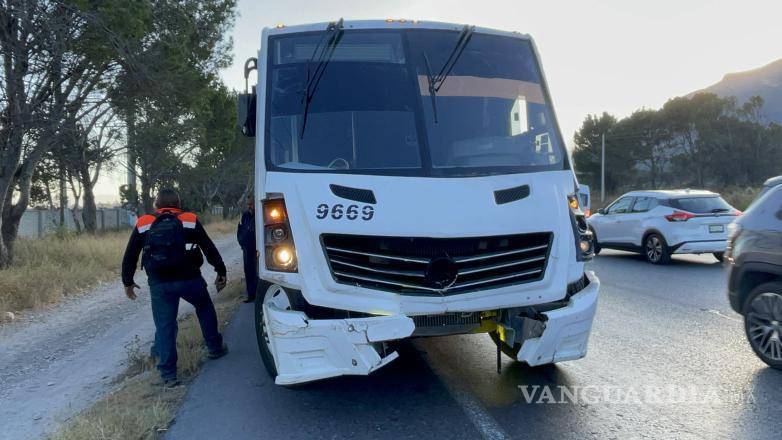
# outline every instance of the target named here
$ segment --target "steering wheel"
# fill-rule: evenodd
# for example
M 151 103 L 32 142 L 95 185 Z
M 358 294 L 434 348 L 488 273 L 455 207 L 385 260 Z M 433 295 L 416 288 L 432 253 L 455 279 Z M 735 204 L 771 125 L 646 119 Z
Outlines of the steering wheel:
M 348 161 L 346 159 L 338 157 L 333 160 L 329 163 L 327 167 L 330 169 L 350 169 L 350 165 Z M 340 167 L 336 167 L 340 162 L 345 166 Z

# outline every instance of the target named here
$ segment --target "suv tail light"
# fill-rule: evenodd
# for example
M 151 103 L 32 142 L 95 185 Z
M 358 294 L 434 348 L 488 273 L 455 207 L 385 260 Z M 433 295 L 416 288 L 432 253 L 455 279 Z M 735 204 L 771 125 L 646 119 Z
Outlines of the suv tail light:
M 265 264 L 268 270 L 284 272 L 297 272 L 297 263 L 295 247 L 291 231 L 284 199 L 278 198 L 276 199 L 267 199 L 262 202 L 263 208 L 264 232 Z
M 686 221 L 696 216 L 692 213 L 681 211 L 675 211 L 671 214 L 665 216 L 666 220 L 673 222 L 681 222 Z

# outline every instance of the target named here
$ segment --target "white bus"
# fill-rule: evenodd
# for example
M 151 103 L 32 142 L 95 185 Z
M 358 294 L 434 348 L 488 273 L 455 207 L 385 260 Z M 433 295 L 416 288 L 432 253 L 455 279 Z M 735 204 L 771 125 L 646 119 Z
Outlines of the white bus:
M 485 332 L 497 346 L 498 368 L 500 352 L 532 366 L 585 357 L 600 283 L 583 265 L 593 254 L 591 236 L 577 197 L 577 184 L 558 125 L 533 41 L 528 35 L 453 24 L 402 20 L 338 22 L 263 29 L 258 57 L 247 61 L 244 78 L 257 68 L 257 85 L 251 93 L 240 96 L 239 111 L 244 133 L 256 137 L 255 181 L 259 282 L 255 311 L 258 346 L 266 368 L 277 384 L 293 384 L 342 375 L 366 375 L 396 359 L 395 342 L 406 338 Z

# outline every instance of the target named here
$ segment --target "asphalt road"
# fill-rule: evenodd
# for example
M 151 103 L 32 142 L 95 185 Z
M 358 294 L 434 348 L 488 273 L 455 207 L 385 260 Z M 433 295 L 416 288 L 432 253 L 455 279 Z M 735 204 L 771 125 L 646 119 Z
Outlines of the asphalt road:
M 251 306 L 243 306 L 225 331 L 231 351 L 228 357 L 206 364 L 168 433 L 168 439 L 232 438 L 471 438 L 683 438 L 782 439 L 782 372 L 771 369 L 755 358 L 744 337 L 740 317 L 729 309 L 725 295 L 725 271 L 710 255 L 675 257 L 671 266 L 651 266 L 633 254 L 605 251 L 590 264 L 602 281 L 600 302 L 591 337 L 589 354 L 585 359 L 537 368 L 525 367 L 504 357 L 501 375 L 496 373 L 495 348 L 486 334 L 416 340 L 401 347 L 400 358 L 371 376 L 336 378 L 292 389 L 275 386 L 266 374 L 256 349 Z

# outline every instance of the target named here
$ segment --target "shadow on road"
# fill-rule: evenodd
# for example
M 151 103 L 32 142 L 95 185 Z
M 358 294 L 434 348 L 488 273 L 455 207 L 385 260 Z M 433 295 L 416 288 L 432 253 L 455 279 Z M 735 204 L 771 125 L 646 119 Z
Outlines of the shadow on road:
M 206 365 L 193 385 L 172 429 L 166 437 L 170 439 L 216 438 L 296 438 L 420 438 L 421 434 L 445 438 L 478 438 L 479 434 L 417 351 L 409 344 L 400 344 L 400 358 L 369 376 L 334 378 L 288 388 L 275 385 L 266 373 L 257 350 L 253 329 L 251 306 L 239 311 L 224 334 L 231 348 L 231 355 Z M 220 423 L 212 423 L 215 414 L 220 414 Z
M 721 268 L 723 263 L 720 262 L 710 254 L 704 254 L 698 255 L 690 254 L 672 255 L 670 263 L 663 265 L 654 265 L 646 261 L 645 257 L 639 253 L 610 250 L 612 251 L 604 251 L 595 257 L 592 264 L 596 264 L 610 262 L 637 262 L 652 267 L 657 267 L 661 268 L 670 267 L 686 267 L 690 266 L 713 267 L 717 267 Z

